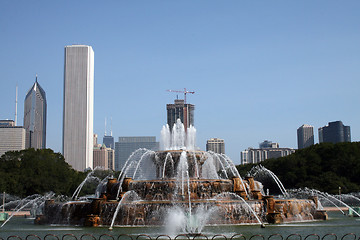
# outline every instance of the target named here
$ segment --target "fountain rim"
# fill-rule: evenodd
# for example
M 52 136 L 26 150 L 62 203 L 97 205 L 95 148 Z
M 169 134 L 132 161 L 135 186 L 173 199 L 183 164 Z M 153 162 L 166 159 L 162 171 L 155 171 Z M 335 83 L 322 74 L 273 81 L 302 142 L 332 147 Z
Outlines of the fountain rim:
M 175 200 L 177 201 L 169 200 L 137 200 L 130 202 L 126 202 L 126 205 L 137 205 L 150 204 L 148 205 L 155 204 L 160 204 L 158 203 L 165 204 L 175 204 L 173 203 L 180 204 L 187 204 L 189 203 L 185 200 Z M 238 202 L 242 203 L 244 202 L 240 199 L 198 199 L 191 201 L 191 204 L 201 204 L 205 203 L 208 204 L 212 204 L 214 203 L 218 205 L 225 204 L 240 203 Z M 254 203 L 259 203 L 262 201 L 258 199 L 253 199 L 251 200 L 247 200 L 247 202 Z M 115 203 L 113 204 L 118 203 L 117 201 L 113 200 L 111 201 L 106 201 L 108 202 Z
M 160 179 L 142 180 L 134 180 L 131 178 L 128 179 L 132 179 L 131 183 L 156 183 L 173 182 L 178 182 L 178 180 L 173 178 L 166 179 L 168 178 Z M 195 178 L 191 178 L 190 177 L 189 182 L 220 182 L 218 183 L 225 182 L 231 183 L 234 181 L 231 179 L 209 179 Z

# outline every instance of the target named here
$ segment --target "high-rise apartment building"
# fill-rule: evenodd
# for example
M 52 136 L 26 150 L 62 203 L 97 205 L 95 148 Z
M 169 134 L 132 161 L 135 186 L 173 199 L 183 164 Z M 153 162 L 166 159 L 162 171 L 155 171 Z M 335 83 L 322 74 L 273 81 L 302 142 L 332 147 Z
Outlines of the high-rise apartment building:
M 249 148 L 248 149 L 241 152 L 241 164 L 256 163 L 258 163 L 267 159 L 274 158 L 284 157 L 289 155 L 295 152 L 295 150 L 291 148 L 280 148 L 278 143 L 273 143 L 270 141 L 265 140 L 265 141 L 259 144 L 259 149 Z
M 8 151 L 19 151 L 25 149 L 25 129 L 21 126 L 15 126 L 15 122 L 12 120 L 0 120 L 0 157 L 5 153 Z
M 29 90 L 26 95 L 24 103 L 24 127 L 26 131 L 25 147 L 27 148 L 42 149 L 46 148 L 46 130 L 47 108 L 46 96 L 45 92 L 40 85 L 37 80 L 37 75 L 35 82 Z
M 206 151 L 209 151 L 220 154 L 225 154 L 225 143 L 223 139 L 214 138 L 210 138 L 212 139 L 207 140 L 206 147 Z M 219 161 L 216 161 L 214 162 L 216 170 L 218 171 L 221 169 L 221 165 Z
M 108 162 L 108 153 L 105 145 L 102 145 L 98 146 L 94 146 L 93 151 L 93 168 L 100 167 L 104 169 L 109 169 Z
M 107 148 L 104 144 L 102 145 L 94 146 L 93 153 L 93 168 L 100 167 L 106 170 L 109 169 L 114 170 L 114 150 L 110 148 Z
M 319 143 L 326 142 L 336 143 L 343 142 L 351 142 L 351 139 L 350 126 L 346 126 L 340 121 L 335 121 L 333 122 L 329 122 L 327 126 L 321 127 L 318 129 L 319 137 Z
M 115 150 L 110 148 L 106 148 L 108 155 L 108 169 L 115 170 Z
M 65 47 L 64 87 L 63 123 L 63 140 L 62 144 L 63 148 L 63 154 L 65 159 L 75 170 L 82 171 L 89 168 L 93 168 L 93 124 L 94 78 L 94 53 L 91 46 L 81 45 L 71 45 Z
M 150 150 L 154 150 L 154 151 L 159 149 L 159 142 L 156 141 L 156 137 L 154 136 L 142 136 L 140 137 L 119 137 L 119 138 L 118 142 L 115 142 L 115 171 L 120 171 L 131 154 L 135 151 L 140 148 L 145 148 Z
M 186 104 L 184 100 L 180 100 L 178 99 L 174 101 L 174 104 L 167 104 L 167 124 L 169 125 L 170 129 L 172 129 L 174 124 L 176 123 L 177 119 L 180 119 L 186 129 L 190 127 L 190 125 L 194 126 L 194 114 L 195 106 L 191 104 Z
M 107 170 L 108 169 L 114 170 L 114 166 L 115 154 L 113 149 L 109 148 L 104 144 L 98 144 L 97 141 L 98 135 L 94 134 L 93 140 L 94 144 L 93 149 L 93 168 L 100 167 Z
M 313 126 L 306 124 L 304 124 L 298 128 L 297 131 L 298 149 L 301 149 L 306 148 L 312 145 L 314 145 L 314 137 Z
M 211 151 L 215 153 L 224 154 L 225 154 L 225 144 L 223 139 L 214 138 L 210 138 L 212 139 L 207 140 L 206 147 L 206 151 Z

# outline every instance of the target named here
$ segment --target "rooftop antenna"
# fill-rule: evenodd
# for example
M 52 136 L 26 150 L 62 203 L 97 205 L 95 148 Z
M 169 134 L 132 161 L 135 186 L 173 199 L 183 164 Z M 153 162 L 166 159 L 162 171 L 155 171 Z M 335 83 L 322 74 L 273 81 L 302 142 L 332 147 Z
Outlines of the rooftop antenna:
M 17 126 L 17 111 L 18 97 L 18 86 L 16 83 L 16 92 L 15 107 L 15 126 Z
M 111 125 L 110 136 L 112 136 L 112 116 L 111 119 Z
M 105 129 L 104 136 L 108 135 L 107 134 L 106 129 L 106 116 L 105 119 Z

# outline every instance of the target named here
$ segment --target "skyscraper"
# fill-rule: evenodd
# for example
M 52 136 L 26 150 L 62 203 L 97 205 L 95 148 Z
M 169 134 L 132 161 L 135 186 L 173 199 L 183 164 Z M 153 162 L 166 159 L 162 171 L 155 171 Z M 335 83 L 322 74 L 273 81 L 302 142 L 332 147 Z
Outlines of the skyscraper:
M 207 140 L 206 147 L 206 151 L 211 151 L 215 153 L 224 154 L 225 154 L 225 144 L 223 139 L 214 138 L 210 138 L 212 139 Z
M 351 139 L 350 126 L 346 126 L 340 121 L 336 121 L 332 122 L 329 122 L 327 126 L 321 127 L 318 129 L 319 135 L 319 143 L 326 142 L 336 143 L 341 142 L 351 142 Z
M 93 159 L 94 163 L 93 164 L 93 168 L 100 167 L 107 170 L 108 169 L 114 170 L 114 150 L 110 148 L 107 148 L 104 144 L 102 145 L 98 144 L 100 145 L 94 146 L 93 153 L 94 154 Z
M 158 150 L 159 148 L 159 142 L 156 142 L 156 137 L 154 136 L 142 136 L 140 137 L 119 137 L 119 141 L 115 143 L 115 171 L 120 171 L 131 154 L 136 150 L 140 148 L 145 148 L 151 150 Z
M 298 149 L 302 149 L 310 146 L 314 144 L 314 137 L 313 126 L 307 124 L 303 124 L 302 126 L 297 129 L 297 135 L 298 145 Z
M 105 144 L 101 144 L 103 145 L 97 143 L 97 134 L 94 134 L 93 143 L 94 143 L 93 150 L 93 168 L 100 167 L 104 169 L 109 169 L 114 170 L 115 160 L 115 153 L 114 149 L 108 148 Z
M 93 168 L 93 121 L 94 77 L 94 53 L 91 46 L 81 45 L 71 45 L 65 47 L 64 88 L 63 122 L 63 154 L 65 159 L 75 170 L 82 171 L 88 168 Z
M 103 145 L 104 143 L 107 148 L 115 149 L 114 142 L 114 137 L 112 136 L 108 136 L 104 135 L 103 140 Z
M 206 151 L 209 151 L 220 154 L 225 154 L 225 144 L 223 139 L 214 138 L 210 138 L 212 139 L 207 140 L 206 147 Z M 221 165 L 219 161 L 215 161 L 214 164 L 217 171 L 218 171 L 221 169 Z
M 167 104 L 167 123 L 172 130 L 173 125 L 176 123 L 177 119 L 180 119 L 186 129 L 190 127 L 190 125 L 194 126 L 194 112 L 195 106 L 191 104 L 185 104 L 185 102 L 186 101 L 178 99 L 174 101 L 174 104 Z
M 26 131 L 25 146 L 27 148 L 41 149 L 46 148 L 46 129 L 47 109 L 47 105 L 46 96 L 45 92 L 40 85 L 37 80 L 37 75 L 35 82 L 29 90 L 26 95 L 24 103 L 24 127 Z

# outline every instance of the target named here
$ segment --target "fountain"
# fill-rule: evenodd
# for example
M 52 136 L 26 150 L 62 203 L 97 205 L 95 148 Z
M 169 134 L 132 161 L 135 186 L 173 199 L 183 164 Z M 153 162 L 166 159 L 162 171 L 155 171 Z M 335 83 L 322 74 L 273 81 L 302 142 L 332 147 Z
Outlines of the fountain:
M 356 206 L 359 206 L 360 199 L 350 194 L 335 195 L 335 196 L 329 194 L 315 189 L 303 188 L 305 189 L 292 189 L 291 191 L 291 195 L 295 196 L 304 195 L 310 195 L 314 196 L 318 199 L 318 203 L 319 209 L 323 209 L 323 204 L 326 204 L 335 208 L 344 215 L 346 215 L 346 214 L 341 207 L 346 207 L 344 208 L 349 210 L 349 215 L 360 217 L 360 214 L 358 210 L 360 208 Z M 355 205 L 355 206 L 351 206 L 349 205 Z M 323 203 L 320 202 L 323 201 Z
M 169 231 L 180 231 L 192 235 L 199 234 L 205 225 L 237 224 L 258 224 L 262 227 L 266 224 L 323 219 L 327 219 L 327 213 L 319 208 L 317 198 L 302 199 L 277 198 L 269 195 L 265 195 L 260 182 L 256 181 L 250 175 L 243 179 L 232 162 L 227 156 L 198 150 L 195 146 L 196 129 L 192 127 L 186 130 L 179 119 L 171 131 L 167 125 L 161 129 L 161 151 L 153 151 L 145 149 L 139 149 L 130 156 L 117 178 L 108 178 L 106 183 L 99 189 L 100 193 L 98 197 L 81 201 L 72 201 L 64 203 L 47 200 L 44 205 L 43 214 L 36 217 L 35 223 L 52 224 L 67 224 L 89 226 L 109 226 L 110 231 L 114 226 L 168 226 Z M 280 182 L 277 183 L 286 191 Z
M 16 205 L 16 206 L 13 210 L 11 215 L 5 219 L 3 223 L 0 226 L 1 229 L 16 213 L 17 213 L 26 207 L 30 206 L 32 210 L 34 209 L 38 209 L 40 204 L 41 206 L 44 201 L 44 199 L 50 198 L 54 196 L 54 193 L 51 192 L 44 195 L 45 196 L 37 194 L 32 195 L 20 200 L 15 200 L 10 202 L 6 204 L 5 203 L 0 207 L 4 207 L 3 208 L 5 212 L 5 205 L 17 204 Z

